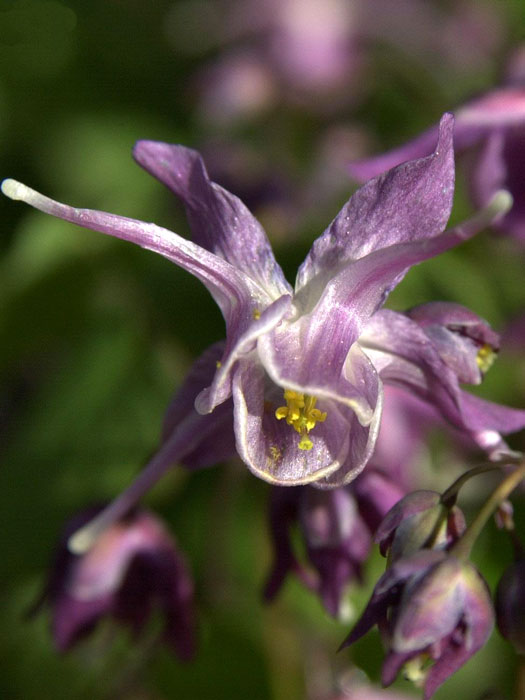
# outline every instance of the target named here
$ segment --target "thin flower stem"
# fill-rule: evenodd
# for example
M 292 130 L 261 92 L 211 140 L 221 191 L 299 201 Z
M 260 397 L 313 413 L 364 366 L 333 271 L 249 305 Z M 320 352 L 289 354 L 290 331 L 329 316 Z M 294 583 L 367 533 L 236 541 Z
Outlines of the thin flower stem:
M 497 508 L 512 492 L 519 484 L 525 476 L 525 460 L 518 467 L 507 475 L 490 496 L 484 504 L 474 519 L 465 531 L 463 535 L 454 545 L 449 552 L 460 559 L 467 559 L 476 540 L 486 523 Z
M 464 473 L 453 482 L 443 493 L 441 497 L 441 503 L 446 506 L 450 507 L 455 504 L 457 497 L 459 491 L 464 484 L 473 477 L 486 472 L 498 470 L 505 466 L 508 466 L 509 461 L 503 462 L 491 462 L 480 464 Z

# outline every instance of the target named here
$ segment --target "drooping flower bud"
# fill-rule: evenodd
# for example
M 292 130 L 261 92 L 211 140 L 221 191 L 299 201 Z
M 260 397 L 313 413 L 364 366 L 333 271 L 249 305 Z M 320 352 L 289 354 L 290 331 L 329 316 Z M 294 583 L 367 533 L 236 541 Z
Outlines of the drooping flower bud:
M 349 646 L 377 624 L 383 636 L 387 651 L 382 670 L 382 683 L 387 686 L 393 682 L 403 666 L 410 679 L 424 686 L 424 700 L 429 700 L 440 685 L 486 643 L 493 625 L 493 612 L 487 585 L 473 566 L 441 551 L 422 550 L 414 555 L 397 560 L 379 580 L 365 611 L 342 646 Z
M 515 648 L 518 654 L 525 655 L 525 560 L 519 559 L 507 568 L 499 582 L 496 592 L 495 601 L 497 626 L 500 632 Z
M 80 556 L 72 554 L 66 546 L 70 535 L 96 515 L 100 508 L 92 508 L 81 513 L 69 521 L 64 531 L 43 598 L 50 606 L 52 613 L 52 632 L 55 643 L 60 651 L 68 651 L 83 637 L 89 634 L 102 618 L 108 617 L 128 626 L 137 634 L 142 631 L 153 609 L 157 606 L 164 619 L 164 640 L 173 647 L 179 658 L 186 660 L 192 657 L 195 649 L 193 595 L 193 585 L 184 560 L 171 536 L 157 517 L 144 510 L 133 511 L 101 533 L 89 551 Z
M 426 490 L 419 490 L 408 494 L 399 501 L 386 515 L 376 532 L 375 541 L 379 543 L 381 553 L 389 558 L 390 562 L 394 562 L 403 557 L 408 557 L 423 549 L 445 549 L 455 542 L 465 529 L 465 522 L 463 514 L 457 506 L 447 507 L 441 501 L 441 495 L 437 492 Z

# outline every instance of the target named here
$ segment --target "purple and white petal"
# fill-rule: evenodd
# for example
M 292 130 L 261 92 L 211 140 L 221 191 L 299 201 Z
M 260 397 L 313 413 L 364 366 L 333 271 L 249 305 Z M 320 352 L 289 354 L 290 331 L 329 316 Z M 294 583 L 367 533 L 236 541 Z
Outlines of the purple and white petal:
M 202 390 L 197 397 L 195 403 L 196 410 L 203 414 L 213 411 L 215 407 L 230 397 L 231 393 L 231 378 L 232 370 L 239 359 L 254 351 L 258 339 L 268 336 L 290 312 L 292 305 L 292 297 L 286 294 L 277 299 L 262 311 L 255 309 L 251 321 L 240 335 L 233 336 L 227 335 L 226 346 L 222 358 L 217 362 L 215 375 L 209 387 Z
M 319 400 L 318 409 L 327 412 L 326 420 L 317 424 L 311 434 L 312 446 L 309 450 L 299 448 L 301 437 L 285 420 L 277 420 L 275 412 L 284 402 L 281 390 L 269 380 L 260 364 L 254 357 L 241 360 L 234 374 L 233 385 L 234 417 L 237 451 L 240 457 L 257 476 L 276 485 L 298 485 L 313 482 L 336 471 L 345 461 L 348 451 L 349 410 L 329 400 Z
M 315 241 L 307 257 L 298 272 L 295 291 L 305 298 L 304 304 L 308 308 L 312 308 L 326 282 L 351 263 L 384 248 L 401 243 L 435 237 L 443 231 L 449 218 L 452 205 L 454 185 L 454 156 L 452 144 L 453 116 L 447 113 L 441 120 L 437 148 L 431 156 L 399 166 L 364 185 L 353 195 L 322 236 Z
M 274 257 L 272 249 L 263 228 L 240 199 L 210 180 L 202 158 L 198 152 L 183 146 L 143 140 L 136 143 L 133 152 L 134 157 L 141 166 L 171 189 L 184 203 L 194 240 L 201 246 L 221 257 L 253 279 L 269 296 L 269 300 L 291 293 L 291 289 Z

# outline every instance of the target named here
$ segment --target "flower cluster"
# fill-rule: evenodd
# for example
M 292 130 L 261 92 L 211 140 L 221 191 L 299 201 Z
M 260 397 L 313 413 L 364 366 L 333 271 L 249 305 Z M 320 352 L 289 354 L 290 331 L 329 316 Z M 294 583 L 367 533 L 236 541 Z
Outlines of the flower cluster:
M 388 650 L 382 680 L 389 685 L 403 665 L 425 679 L 425 698 L 485 643 L 492 626 L 492 608 L 485 584 L 475 567 L 456 550 L 467 535 L 462 513 L 437 492 L 413 490 L 401 450 L 388 457 L 379 437 L 381 426 L 399 419 L 396 408 L 389 408 L 389 391 L 418 406 L 418 420 L 446 421 L 461 437 L 494 460 L 511 455 L 501 435 L 525 428 L 525 411 L 494 404 L 463 390 L 462 383 L 479 384 L 498 353 L 499 337 L 480 316 L 462 306 L 448 302 L 423 303 L 404 312 L 384 308 L 385 301 L 411 267 L 463 243 L 496 218 L 516 216 L 508 193 L 491 187 L 480 210 L 469 220 L 446 231 L 454 192 L 454 143 L 495 106 L 493 98 L 473 104 L 457 115 L 457 130 L 449 113 L 423 141 L 435 148 L 431 154 L 382 172 L 354 193 L 308 252 L 292 288 L 275 259 L 264 230 L 240 200 L 210 179 L 200 154 L 186 147 L 139 140 L 133 154 L 139 164 L 174 192 L 184 206 L 193 236 L 191 241 L 159 226 L 99 211 L 74 208 L 47 198 L 13 179 L 2 182 L 3 193 L 57 217 L 152 250 L 189 272 L 204 284 L 223 313 L 226 339 L 211 346 L 196 360 L 167 410 L 159 449 L 134 482 L 110 506 L 83 516 L 68 528 L 46 596 L 52 609 L 57 646 L 66 650 L 103 616 L 111 616 L 141 630 L 154 601 L 160 605 L 166 618 L 166 636 L 184 659 L 193 653 L 192 589 L 186 568 L 171 538 L 152 515 L 133 510 L 144 493 L 176 462 L 194 470 L 237 455 L 253 474 L 272 485 L 271 529 L 276 558 L 265 589 L 267 599 L 274 598 L 290 570 L 319 595 L 330 614 L 339 615 L 347 585 L 361 579 L 374 535 L 390 565 L 378 583 L 367 608 L 345 643 L 353 643 L 375 623 L 380 627 Z M 302 532 L 309 564 L 304 566 L 294 554 L 290 530 L 296 522 Z M 408 430 L 403 445 L 408 454 L 412 439 Z M 430 670 L 422 670 L 428 659 L 434 662 Z M 383 171 L 383 160 L 373 166 Z

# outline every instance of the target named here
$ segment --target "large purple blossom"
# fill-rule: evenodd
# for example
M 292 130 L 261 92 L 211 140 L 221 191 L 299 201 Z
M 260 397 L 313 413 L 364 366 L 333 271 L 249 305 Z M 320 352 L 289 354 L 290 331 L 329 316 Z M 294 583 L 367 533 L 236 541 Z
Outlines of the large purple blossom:
M 198 359 L 167 413 L 163 445 L 126 495 L 111 509 L 111 518 L 121 513 L 177 459 L 199 467 L 231 452 L 232 411 L 236 452 L 256 475 L 278 486 L 314 483 L 324 488 L 346 484 L 361 472 L 373 452 L 381 417 L 383 381 L 399 384 L 435 404 L 448 419 L 488 448 L 501 444 L 499 433 L 517 430 L 525 425 L 525 413 L 482 401 L 460 390 L 458 381 L 466 378 L 456 368 L 469 366 L 469 376 L 479 381 L 482 375 L 472 367 L 492 352 L 493 339 L 485 323 L 473 314 L 457 319 L 457 308 L 446 304 L 435 312 L 414 317 L 380 309 L 389 294 L 411 266 L 455 246 L 472 235 L 508 205 L 505 194 L 498 195 L 487 210 L 455 229 L 443 233 L 452 207 L 454 176 L 451 115 L 443 116 L 437 147 L 433 155 L 399 166 L 362 186 L 313 245 L 298 272 L 294 291 L 286 281 L 260 225 L 237 197 L 210 181 L 200 155 L 188 148 L 149 141 L 137 142 L 134 157 L 147 170 L 170 188 L 184 203 L 195 243 L 152 224 L 97 211 L 74 208 L 54 201 L 13 180 L 3 181 L 3 193 L 60 218 L 137 244 L 158 253 L 190 272 L 205 284 L 222 311 L 226 324 L 226 342 L 213 346 Z M 442 324 L 446 330 L 437 338 L 427 327 Z M 458 333 L 470 342 L 456 342 Z

